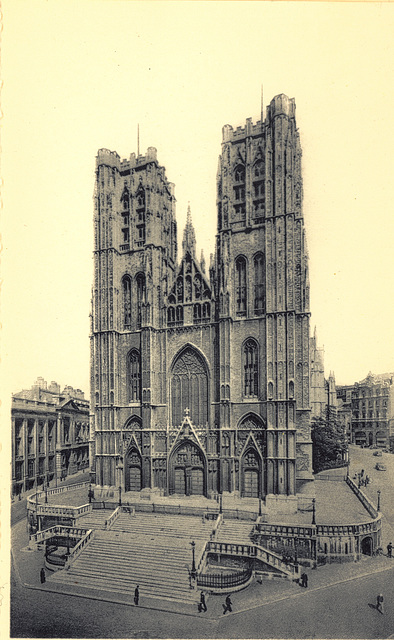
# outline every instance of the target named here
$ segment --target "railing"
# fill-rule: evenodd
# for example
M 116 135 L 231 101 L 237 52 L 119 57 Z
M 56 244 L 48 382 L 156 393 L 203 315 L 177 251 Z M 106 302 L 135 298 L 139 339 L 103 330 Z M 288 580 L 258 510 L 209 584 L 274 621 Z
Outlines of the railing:
M 255 525 L 252 535 L 265 535 L 289 537 L 306 538 L 310 538 L 316 535 L 316 525 L 307 526 L 289 525 L 278 525 L 263 523 L 259 523 Z
M 298 569 L 293 565 L 284 563 L 281 559 L 280 556 L 257 544 L 249 545 L 244 544 L 209 541 L 205 547 L 204 554 L 209 553 L 215 553 L 219 554 L 255 558 L 261 560 L 270 566 L 287 575 L 292 576 L 296 574 Z
M 250 566 L 242 572 L 240 572 L 229 574 L 213 574 L 197 575 L 197 583 L 198 587 L 202 587 L 214 590 L 231 590 L 238 586 L 243 585 L 251 579 L 253 572 L 252 566 Z
M 86 534 L 78 543 L 71 552 L 65 565 L 65 569 L 68 570 L 77 557 L 78 557 L 86 546 L 93 538 L 95 534 L 95 530 L 88 530 Z
M 47 489 L 47 491 L 43 491 L 41 490 L 27 497 L 27 508 L 34 511 L 36 506 L 36 501 L 38 502 L 46 497 L 58 494 L 83 488 L 87 488 L 91 483 L 87 481 L 77 483 L 60 487 L 56 487 L 51 489 Z
M 29 541 L 29 548 L 32 548 L 33 545 L 38 545 L 48 539 L 57 536 L 63 535 L 69 537 L 81 538 L 86 534 L 88 530 L 83 528 L 72 527 L 68 527 L 61 525 L 56 525 L 49 528 L 38 532 L 30 536 Z
M 54 516 L 69 517 L 73 519 L 76 519 L 82 515 L 88 513 L 92 511 L 92 506 L 90 503 L 77 507 L 63 506 L 59 505 L 59 506 L 44 504 L 38 504 L 37 509 L 37 516 Z
M 114 522 L 116 521 L 122 512 L 122 507 L 118 506 L 109 518 L 107 519 L 106 524 L 106 529 L 109 530 Z
M 367 497 L 357 486 L 350 477 L 346 477 L 346 482 L 347 484 L 355 494 L 371 516 L 375 519 L 377 517 L 379 512 Z

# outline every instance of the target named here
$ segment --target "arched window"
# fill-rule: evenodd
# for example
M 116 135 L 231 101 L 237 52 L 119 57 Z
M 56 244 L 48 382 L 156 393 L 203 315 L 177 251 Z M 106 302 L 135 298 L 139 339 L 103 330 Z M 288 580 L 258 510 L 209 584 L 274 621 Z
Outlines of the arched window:
M 131 325 L 131 278 L 128 276 L 124 276 L 122 280 L 123 298 L 123 324 L 124 328 L 129 328 Z
M 258 346 L 255 340 L 249 338 L 244 345 L 243 352 L 244 378 L 244 395 L 258 397 L 258 380 L 259 376 L 258 365 Z
M 195 425 L 205 425 L 208 420 L 208 377 L 205 364 L 201 356 L 191 347 L 187 347 L 180 354 L 175 361 L 172 369 L 171 378 L 171 400 L 172 422 L 174 426 L 181 424 L 185 413 L 185 409 L 189 409 L 190 413 L 190 418 Z
M 193 320 L 194 324 L 197 324 L 201 322 L 201 305 L 199 304 L 194 304 L 193 311 Z
M 244 183 L 245 181 L 245 169 L 243 165 L 240 164 L 235 168 L 234 173 L 234 182 L 239 183 Z
M 246 276 L 246 262 L 245 258 L 241 256 L 236 261 L 236 311 L 237 315 L 246 315 L 247 305 L 247 299 Z
M 181 306 L 177 306 L 176 309 L 176 324 L 179 325 L 183 325 L 183 307 Z
M 168 307 L 167 312 L 167 322 L 168 326 L 173 326 L 175 323 L 175 311 L 174 307 Z
M 255 292 L 254 301 L 254 311 L 256 315 L 264 314 L 265 302 L 265 288 L 264 284 L 265 276 L 264 254 L 258 254 L 254 259 L 254 288 Z
M 136 275 L 137 293 L 137 328 L 141 328 L 142 318 L 142 306 L 145 301 L 145 279 L 144 275 L 140 273 Z
M 128 356 L 128 398 L 129 402 L 139 402 L 141 398 L 141 370 L 140 355 L 138 351 L 133 349 Z
M 264 176 L 264 164 L 262 160 L 259 160 L 255 162 L 254 167 L 254 177 L 257 178 Z
M 203 307 L 203 321 L 208 322 L 210 319 L 210 303 L 208 302 L 204 302 Z

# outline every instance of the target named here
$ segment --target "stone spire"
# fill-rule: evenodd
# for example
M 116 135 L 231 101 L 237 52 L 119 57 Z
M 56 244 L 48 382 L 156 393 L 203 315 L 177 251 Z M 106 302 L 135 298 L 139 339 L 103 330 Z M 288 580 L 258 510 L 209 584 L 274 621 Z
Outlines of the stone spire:
M 195 233 L 192 221 L 190 203 L 188 204 L 186 225 L 184 230 L 182 246 L 183 250 L 183 256 L 189 251 L 192 257 L 195 258 L 196 244 Z

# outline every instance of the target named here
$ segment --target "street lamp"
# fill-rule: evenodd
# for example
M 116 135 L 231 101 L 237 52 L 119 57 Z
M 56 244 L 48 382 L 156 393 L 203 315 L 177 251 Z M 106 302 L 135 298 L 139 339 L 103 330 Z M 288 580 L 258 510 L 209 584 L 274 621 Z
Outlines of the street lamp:
M 119 487 L 119 506 L 123 505 L 122 504 L 121 497 L 121 493 L 122 489 L 120 485 Z
M 316 506 L 315 508 L 316 499 L 314 498 L 312 498 L 312 525 L 316 525 L 316 521 L 315 517 L 316 513 Z
M 45 503 L 49 502 L 48 501 L 48 497 L 47 493 L 48 489 L 48 479 L 45 483 Z
M 219 497 L 219 513 L 222 514 L 223 510 L 222 498 L 222 494 L 220 494 Z
M 191 572 L 192 578 L 194 578 L 196 577 L 196 573 L 195 558 L 195 542 L 193 541 L 189 544 L 191 544 L 192 550 L 192 567 Z
M 381 490 L 380 489 L 378 490 L 377 491 L 378 500 L 377 505 L 377 511 L 380 511 L 380 500 Z

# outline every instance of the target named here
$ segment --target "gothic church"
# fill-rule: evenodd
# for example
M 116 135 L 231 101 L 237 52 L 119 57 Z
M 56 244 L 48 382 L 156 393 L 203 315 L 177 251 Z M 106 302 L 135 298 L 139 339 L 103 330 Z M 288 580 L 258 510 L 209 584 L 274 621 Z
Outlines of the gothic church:
M 157 159 L 156 148 L 149 147 L 145 156 L 132 154 L 128 160 L 122 160 L 116 152 L 101 149 L 97 155 L 94 201 L 94 275 L 91 324 L 91 450 L 96 484 L 130 491 L 155 490 L 170 494 L 211 496 L 226 491 L 240 497 L 295 496 L 298 480 L 312 479 L 312 446 L 310 432 L 309 294 L 308 259 L 302 208 L 301 148 L 295 117 L 295 101 L 282 94 L 275 97 L 267 108 L 266 117 L 254 123 L 248 118 L 244 127 L 224 126 L 217 176 L 217 245 L 207 273 L 204 260 L 198 261 L 191 214 L 189 208 L 179 262 L 174 187 Z

